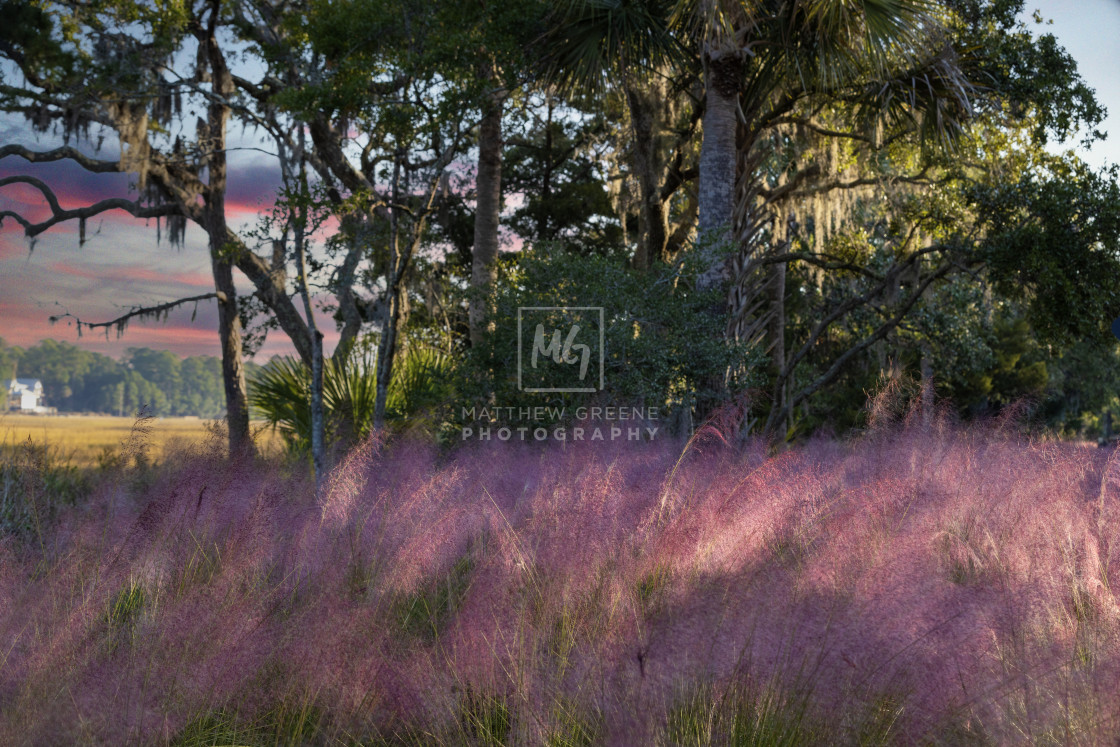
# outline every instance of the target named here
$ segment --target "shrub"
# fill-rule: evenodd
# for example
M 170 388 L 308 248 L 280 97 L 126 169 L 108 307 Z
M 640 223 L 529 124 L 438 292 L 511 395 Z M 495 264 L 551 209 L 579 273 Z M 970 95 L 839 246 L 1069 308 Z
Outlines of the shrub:
M 89 474 L 76 467 L 56 448 L 46 444 L 37 444 L 29 440 L 21 445 L 0 447 L 0 536 L 6 534 L 14 536 L 20 540 L 42 543 L 44 535 L 63 507 L 74 505 L 92 491 L 92 479 Z
M 658 265 L 647 274 L 632 270 L 613 257 L 575 255 L 555 245 L 542 244 L 502 259 L 494 297 L 493 328 L 482 345 L 470 348 L 468 361 L 460 371 L 462 393 L 466 401 L 481 406 L 494 402 L 503 407 L 539 406 L 566 407 L 572 413 L 579 406 L 588 404 L 659 407 L 663 414 L 698 409 L 706 412 L 728 393 L 738 393 L 761 383 L 762 352 L 740 344 L 730 343 L 710 331 L 724 326 L 723 300 L 717 291 L 703 293 L 691 288 L 695 268 L 683 263 Z M 593 394 L 568 393 L 528 394 L 520 391 L 518 379 L 518 307 L 602 307 L 604 311 L 604 391 Z
M 437 429 L 450 400 L 450 358 L 441 352 L 419 346 L 409 347 L 396 355 L 386 405 L 386 420 L 398 429 L 408 428 L 413 431 L 429 431 Z M 373 426 L 376 396 L 376 356 L 369 352 L 364 355 L 353 354 L 326 359 L 324 366 L 323 397 L 325 429 L 329 447 L 344 448 L 368 438 Z M 298 453 L 309 453 L 311 438 L 311 373 L 309 368 L 295 358 L 277 356 L 250 377 L 249 402 L 269 423 L 278 428 L 289 448 Z

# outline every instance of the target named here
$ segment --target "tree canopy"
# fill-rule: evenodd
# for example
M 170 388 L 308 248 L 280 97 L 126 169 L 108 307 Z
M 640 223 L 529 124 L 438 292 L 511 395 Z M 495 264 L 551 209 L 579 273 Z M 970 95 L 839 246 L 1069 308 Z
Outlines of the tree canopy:
M 35 162 L 66 159 L 85 169 L 135 174 L 137 192 L 69 211 L 52 202 L 52 186 L 29 174 L 2 180 L 38 188 L 52 212 L 41 224 L 7 210 L 32 238 L 64 221 L 85 221 L 112 208 L 171 222 L 175 239 L 188 219 L 206 231 L 220 310 L 224 390 L 230 413 L 247 413 L 242 356 L 270 334 L 287 334 L 308 372 L 326 370 L 314 308 L 326 309 L 341 336 L 337 365 L 373 350 L 374 428 L 402 415 L 390 392 L 398 357 L 425 350 L 447 357 L 439 418 L 453 427 L 472 404 L 526 400 L 511 367 L 518 307 L 602 306 L 609 384 L 590 398 L 598 402 L 658 404 L 685 430 L 738 394 L 753 392 L 744 425 L 777 437 L 858 426 L 866 393 L 886 379 L 906 380 L 974 415 L 1029 397 L 1048 424 L 1074 433 L 1093 426 L 1095 414 L 1115 403 L 1111 384 L 1085 385 L 1073 368 L 1096 356 L 1101 381 L 1114 382 L 1116 350 L 1106 325 L 1119 309 L 1112 281 L 1120 268 L 1120 209 L 1116 170 L 1094 172 L 1072 155 L 1053 155 L 1052 143 L 1098 139 L 1103 110 L 1056 39 L 1026 26 L 1020 0 L 811 2 L 580 0 L 559 6 L 528 0 L 470 2 L 213 0 L 171 4 L 2 1 L 0 58 L 21 76 L 0 86 L 0 108 L 66 142 L 42 151 L 0 143 L 0 157 Z M 225 209 L 229 138 L 257 138 L 261 155 L 284 176 L 273 209 L 252 226 L 232 225 Z M 152 377 L 175 386 L 158 361 L 140 357 Z M 121 143 L 114 158 L 97 155 L 107 135 Z M 250 280 L 252 295 L 237 298 L 234 271 Z M 125 320 L 153 314 L 152 307 L 138 307 Z

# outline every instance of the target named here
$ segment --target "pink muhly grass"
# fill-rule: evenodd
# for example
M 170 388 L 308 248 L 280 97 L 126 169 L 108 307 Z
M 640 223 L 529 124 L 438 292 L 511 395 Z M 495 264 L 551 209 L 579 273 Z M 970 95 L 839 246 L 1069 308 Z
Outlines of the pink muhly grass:
M 33 744 L 84 741 L 162 743 L 214 728 L 243 743 L 390 739 L 445 744 L 472 742 L 721 743 L 738 734 L 791 734 L 804 743 L 930 743 L 1048 741 L 1112 742 L 1120 736 L 1115 690 L 1120 684 L 1120 608 L 1117 604 L 1120 458 L 1080 445 L 1028 440 L 1005 423 L 963 429 L 944 418 L 917 418 L 879 399 L 868 432 L 847 444 L 819 439 L 769 456 L 766 443 L 738 440 L 719 422 L 690 443 L 472 446 L 445 455 L 416 443 L 369 441 L 351 453 L 328 478 L 320 495 L 306 475 L 246 462 L 220 466 L 206 453 L 178 457 L 144 488 L 111 483 L 59 520 L 42 549 L 0 543 L 0 732 Z

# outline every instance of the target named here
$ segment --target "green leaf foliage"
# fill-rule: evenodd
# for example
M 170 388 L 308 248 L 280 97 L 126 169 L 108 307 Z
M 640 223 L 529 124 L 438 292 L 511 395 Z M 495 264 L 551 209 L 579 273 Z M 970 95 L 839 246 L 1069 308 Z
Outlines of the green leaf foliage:
M 471 350 L 464 369 L 463 388 L 466 404 L 484 403 L 479 387 L 492 386 L 499 407 L 541 406 L 574 408 L 589 404 L 658 407 L 662 416 L 713 401 L 724 393 L 713 387 L 713 382 L 724 382 L 729 372 L 728 391 L 742 393 L 758 383 L 760 353 L 711 335 L 712 308 L 720 306 L 718 293 L 699 293 L 690 286 L 694 268 L 687 262 L 657 265 L 649 274 L 633 270 L 611 257 L 577 254 L 555 244 L 543 244 L 503 258 L 495 293 L 494 325 L 487 344 Z M 522 307 L 602 307 L 604 316 L 604 390 L 591 394 L 567 393 L 527 393 L 518 390 L 518 309 Z
M 451 361 L 446 354 L 416 345 L 398 354 L 395 359 L 386 408 L 386 419 L 394 428 L 431 431 L 437 427 L 451 400 L 452 384 L 450 373 Z M 376 392 L 376 356 L 370 352 L 331 357 L 323 363 L 323 399 L 326 435 L 329 446 L 348 446 L 365 439 L 372 433 Z M 276 356 L 249 378 L 249 402 L 264 419 L 277 428 L 291 449 L 301 453 L 309 451 L 311 440 L 311 370 L 291 356 Z

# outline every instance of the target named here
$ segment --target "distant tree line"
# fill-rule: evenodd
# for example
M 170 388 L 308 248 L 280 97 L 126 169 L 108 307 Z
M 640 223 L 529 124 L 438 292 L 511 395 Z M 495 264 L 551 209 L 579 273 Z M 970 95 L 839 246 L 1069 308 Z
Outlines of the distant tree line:
M 223 415 L 225 408 L 220 359 L 210 356 L 193 356 L 182 359 L 170 352 L 143 348 L 130 348 L 119 361 L 98 353 L 87 351 L 68 343 L 46 339 L 29 348 L 8 345 L 0 338 L 0 382 L 6 383 L 13 377 L 38 379 L 42 381 L 47 405 L 63 412 L 83 412 L 131 415 L 145 405 L 156 416 L 194 416 L 213 418 Z

